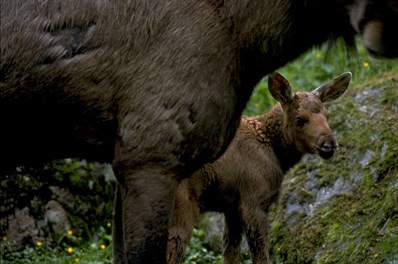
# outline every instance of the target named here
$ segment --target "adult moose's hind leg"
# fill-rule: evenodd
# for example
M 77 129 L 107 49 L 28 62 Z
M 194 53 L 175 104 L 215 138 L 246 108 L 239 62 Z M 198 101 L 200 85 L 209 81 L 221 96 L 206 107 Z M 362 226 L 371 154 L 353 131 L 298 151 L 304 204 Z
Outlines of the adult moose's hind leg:
M 150 168 L 138 170 L 123 168 L 117 165 L 114 168 L 120 191 L 120 198 L 122 214 L 122 220 L 115 217 L 123 225 L 122 229 L 125 257 L 127 263 L 151 263 L 155 264 L 162 263 L 166 263 L 166 255 L 168 232 L 168 223 L 173 204 L 174 193 L 177 182 L 174 175 L 166 173 L 162 169 Z M 115 233 L 114 238 L 121 238 L 120 234 Z M 114 230 L 120 233 L 120 228 L 115 227 Z M 115 252 L 119 253 L 121 251 L 116 248 Z M 118 241 L 116 245 L 121 244 Z

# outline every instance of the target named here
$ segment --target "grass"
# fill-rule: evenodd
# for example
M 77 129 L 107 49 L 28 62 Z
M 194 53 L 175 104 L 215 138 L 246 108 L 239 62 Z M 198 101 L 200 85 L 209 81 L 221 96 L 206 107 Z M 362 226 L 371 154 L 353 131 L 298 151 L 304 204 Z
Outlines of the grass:
M 1 244 L 0 253 L 1 255 L 0 264 L 6 264 L 10 263 L 17 264 L 31 264 L 36 263 L 45 264 L 49 263 L 60 264 L 81 263 L 88 264 L 103 264 L 112 263 L 111 236 L 111 225 L 109 222 L 106 227 L 100 228 L 97 233 L 93 235 L 90 242 L 84 240 L 78 235 L 76 235 L 72 229 L 66 231 L 64 235 L 59 239 L 56 246 L 52 248 L 46 246 L 46 241 L 36 241 L 35 245 L 27 246 L 24 250 L 17 252 L 10 252 L 9 247 L 4 238 Z
M 91 244 L 84 247 L 79 248 L 69 247 L 64 248 L 44 249 L 39 246 L 27 248 L 23 251 L 14 254 L 13 258 L 9 259 L 4 259 L 0 260 L 0 263 L 4 264 L 9 263 L 21 264 L 42 263 L 66 264 L 75 263 L 96 264 L 100 264 L 112 263 L 112 255 L 110 247 L 100 248 L 100 245 L 95 244 Z
M 328 54 L 326 46 L 313 49 L 308 52 L 279 70 L 290 82 L 294 90 L 311 90 L 321 84 L 346 71 L 351 71 L 353 75 L 352 85 L 360 84 L 379 77 L 382 73 L 393 71 L 398 71 L 398 60 L 376 60 L 368 56 L 365 50 L 359 45 L 358 55 L 349 57 L 343 50 L 341 44 L 337 44 L 336 48 Z M 1 255 L 0 264 L 13 263 L 29 264 L 36 263 L 111 263 L 111 239 L 109 225 L 101 230 L 98 234 L 93 235 L 91 241 L 83 241 L 75 234 L 68 232 L 64 236 L 75 237 L 74 242 L 69 244 L 61 240 L 55 248 L 49 249 L 45 247 L 45 243 L 41 241 L 36 241 L 36 245 L 29 246 L 24 250 L 20 252 L 9 252 L 6 241 L 2 241 L 0 255 Z M 188 249 L 185 264 L 222 263 L 221 255 L 208 250 L 202 242 L 203 231 L 195 230 L 194 236 Z M 274 102 L 268 91 L 265 77 L 256 87 L 244 113 L 248 115 L 254 115 L 259 114 L 267 110 Z M 391 243 L 380 243 L 379 247 L 387 250 L 391 247 Z M 246 258 L 242 263 L 251 263 Z

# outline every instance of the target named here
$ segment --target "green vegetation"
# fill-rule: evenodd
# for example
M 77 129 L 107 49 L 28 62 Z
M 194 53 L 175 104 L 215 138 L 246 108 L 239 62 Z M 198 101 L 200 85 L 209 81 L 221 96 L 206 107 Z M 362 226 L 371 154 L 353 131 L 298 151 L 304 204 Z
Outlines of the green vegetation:
M 15 252 L 10 254 L 6 241 L 2 240 L 0 252 L 2 257 L 0 261 L 1 264 L 6 264 L 10 263 L 17 264 L 29 264 L 33 263 L 48 264 L 46 263 L 63 264 L 79 263 L 90 264 L 103 264 L 112 263 L 111 236 L 111 224 L 109 223 L 104 227 L 100 228 L 93 236 L 91 243 L 81 238 L 81 234 L 77 234 L 71 229 L 69 230 L 60 238 L 55 247 L 47 247 L 45 241 L 36 241 L 36 244 L 31 246 L 26 247 L 23 251 Z
M 291 83 L 294 91 L 303 90 L 312 90 L 317 86 L 346 71 L 353 72 L 353 81 L 346 95 L 335 104 L 328 107 L 330 115 L 330 125 L 336 132 L 341 148 L 331 160 L 325 161 L 317 157 L 309 157 L 290 171 L 287 177 L 278 203 L 273 207 L 272 218 L 271 251 L 275 263 L 398 263 L 398 144 L 396 140 L 398 136 L 398 60 L 376 60 L 369 57 L 363 48 L 359 48 L 358 55 L 349 57 L 339 45 L 329 53 L 326 45 L 310 51 L 291 63 L 279 70 Z M 36 241 L 22 251 L 12 252 L 4 236 L 0 247 L 1 263 L 111 263 L 111 224 L 103 221 L 96 229 L 84 228 L 70 229 L 48 248 L 45 241 Z M 61 182 L 68 181 L 77 191 L 90 185 L 90 190 L 100 193 L 99 186 L 90 182 L 90 171 L 82 170 L 79 165 L 73 162 L 69 165 L 55 164 L 57 171 L 55 179 Z M 203 241 L 204 232 L 196 228 L 188 250 L 185 264 L 221 263 L 222 259 L 219 252 L 213 252 Z M 267 110 L 274 102 L 268 91 L 265 78 L 257 86 L 244 113 L 248 115 L 259 114 Z M 314 190 L 322 190 L 326 192 L 337 192 L 325 203 Z M 38 189 L 41 183 L 37 181 L 28 181 L 30 185 L 26 188 Z M 247 254 L 242 256 L 242 263 L 251 263 Z M 300 209 L 292 212 L 293 205 Z M 15 198 L 9 196 L 7 204 Z M 106 204 L 106 211 L 110 210 Z

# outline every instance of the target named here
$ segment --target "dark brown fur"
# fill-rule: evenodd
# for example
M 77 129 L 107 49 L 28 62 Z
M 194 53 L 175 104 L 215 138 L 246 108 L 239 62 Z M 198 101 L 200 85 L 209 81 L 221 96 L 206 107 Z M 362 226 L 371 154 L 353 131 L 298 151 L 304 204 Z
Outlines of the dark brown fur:
M 252 258 L 254 263 L 269 263 L 268 246 L 268 211 L 271 204 L 276 198 L 285 173 L 300 160 L 304 153 L 317 153 L 324 158 L 330 158 L 338 146 L 337 141 L 327 123 L 327 113 L 322 102 L 331 101 L 341 96 L 346 90 L 351 79 L 351 73 L 345 73 L 310 93 L 300 92 L 293 94 L 287 81 L 280 74 L 274 73 L 269 77 L 269 88 L 274 97 L 280 102 L 264 115 L 253 117 L 242 117 L 239 128 L 234 139 L 225 153 L 216 161 L 206 165 L 189 178 L 183 180 L 176 190 L 175 205 L 169 229 L 168 264 L 181 263 L 184 257 L 185 249 L 191 238 L 194 225 L 200 212 L 209 211 L 223 212 L 225 216 L 224 248 L 223 246 L 224 263 L 233 264 L 239 264 L 239 252 L 242 233 L 246 234 Z
M 396 56 L 396 41 L 389 37 L 396 20 L 396 8 L 393 1 L 337 0 L 277 0 L 183 0 L 1 0 L 0 121 L 0 150 L 1 170 L 5 172 L 19 165 L 35 164 L 57 158 L 75 157 L 112 163 L 118 182 L 115 199 L 113 243 L 115 263 L 164 263 L 166 258 L 167 229 L 175 188 L 178 182 L 204 164 L 220 156 L 233 138 L 242 112 L 255 84 L 265 75 L 295 58 L 313 46 L 340 36 L 351 40 L 356 31 L 367 34 L 372 51 L 383 56 Z M 375 22 L 368 30 L 368 22 Z

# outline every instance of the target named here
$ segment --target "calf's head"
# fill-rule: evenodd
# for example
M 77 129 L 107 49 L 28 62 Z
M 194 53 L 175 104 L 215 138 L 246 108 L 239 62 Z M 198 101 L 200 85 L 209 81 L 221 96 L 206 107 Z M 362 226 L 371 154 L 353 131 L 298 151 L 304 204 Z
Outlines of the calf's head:
M 338 143 L 332 131 L 329 127 L 327 119 L 327 111 L 322 103 L 332 101 L 343 95 L 347 88 L 352 76 L 350 72 L 345 73 L 337 77 L 331 81 L 322 85 L 311 92 L 301 92 L 293 93 L 287 80 L 280 74 L 274 72 L 269 75 L 268 82 L 269 89 L 272 95 L 281 105 L 283 113 L 283 117 L 282 126 L 286 144 L 294 146 L 297 150 L 303 153 L 318 153 L 322 158 L 327 159 L 333 156 L 334 152 L 338 147 Z

